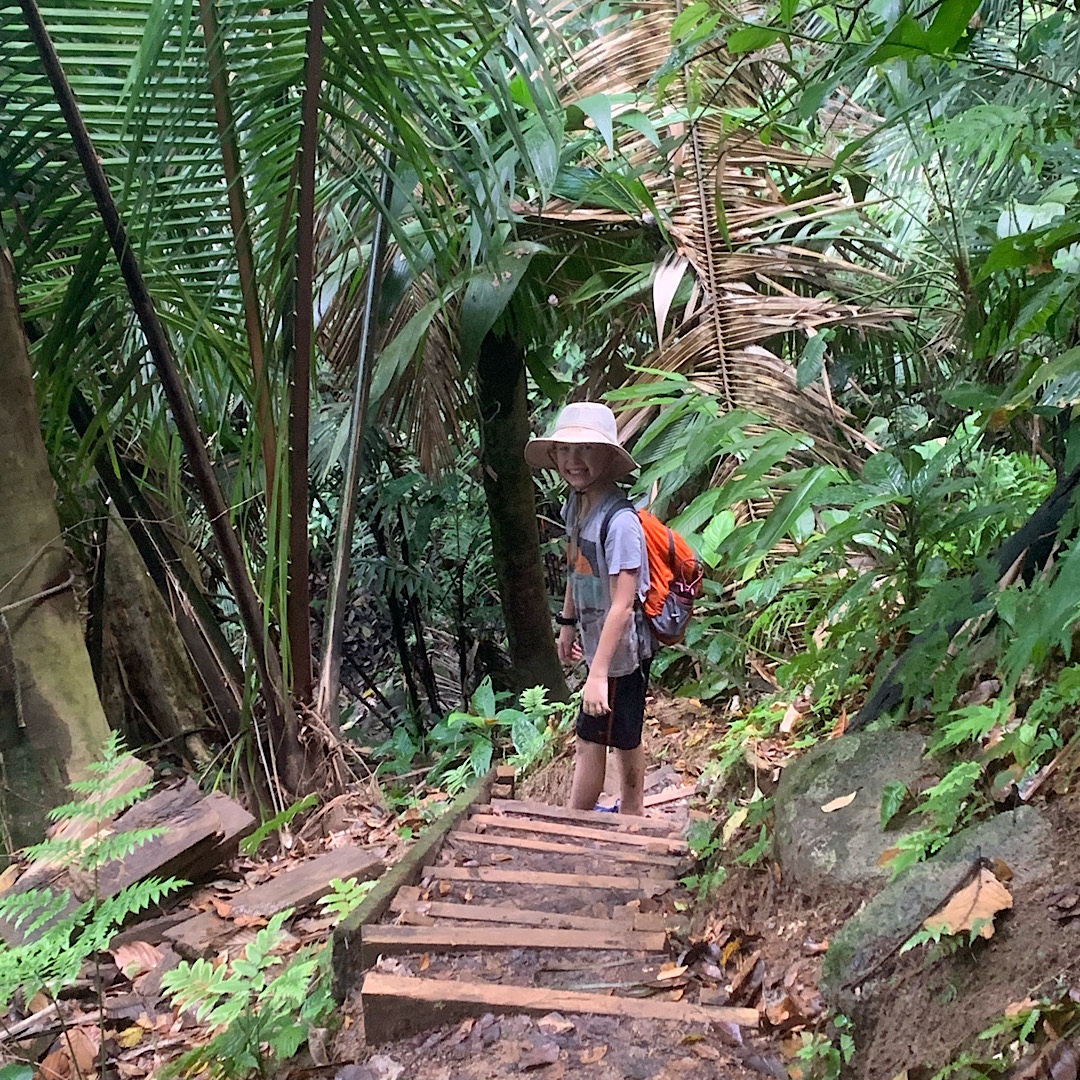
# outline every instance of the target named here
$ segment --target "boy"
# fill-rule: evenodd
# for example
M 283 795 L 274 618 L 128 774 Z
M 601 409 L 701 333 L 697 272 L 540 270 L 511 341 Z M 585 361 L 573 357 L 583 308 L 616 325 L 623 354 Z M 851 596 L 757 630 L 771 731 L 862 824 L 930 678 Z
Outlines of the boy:
M 555 468 L 572 491 L 562 511 L 569 539 L 568 580 L 559 622 L 558 653 L 565 665 L 585 656 L 588 669 L 581 709 L 577 720 L 575 762 L 570 805 L 578 809 L 593 809 L 604 786 L 608 747 L 613 747 L 620 774 L 620 813 L 643 815 L 645 757 L 641 739 L 646 689 L 654 641 L 641 607 L 650 583 L 644 533 L 637 515 L 625 508 L 610 515 L 602 551 L 599 539 L 610 504 L 625 497 L 614 482 L 638 467 L 618 441 L 615 415 L 604 404 L 584 402 L 565 406 L 548 436 L 531 440 L 525 448 L 526 461 L 535 468 Z

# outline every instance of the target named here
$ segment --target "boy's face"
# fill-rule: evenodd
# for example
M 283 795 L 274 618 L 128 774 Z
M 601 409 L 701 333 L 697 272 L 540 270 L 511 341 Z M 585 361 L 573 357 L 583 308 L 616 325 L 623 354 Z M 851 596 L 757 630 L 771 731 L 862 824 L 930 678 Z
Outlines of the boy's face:
M 612 448 L 601 444 L 559 444 L 554 449 L 555 460 L 560 476 L 574 491 L 580 492 L 584 491 L 596 483 L 609 478 L 612 457 Z

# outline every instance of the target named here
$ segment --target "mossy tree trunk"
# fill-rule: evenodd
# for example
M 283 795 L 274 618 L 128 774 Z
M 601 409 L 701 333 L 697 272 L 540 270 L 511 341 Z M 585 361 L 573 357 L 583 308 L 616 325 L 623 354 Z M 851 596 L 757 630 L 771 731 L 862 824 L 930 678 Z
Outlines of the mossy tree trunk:
M 493 556 L 506 626 L 514 680 L 518 689 L 545 684 L 554 698 L 565 700 L 570 695 L 555 647 L 550 604 L 543 572 L 533 476 L 524 459 L 524 447 L 529 435 L 525 369 L 522 351 L 512 340 L 489 333 L 483 341 L 478 362 L 482 470 L 492 536 Z
M 55 508 L 55 490 L 40 429 L 29 357 L 19 315 L 10 254 L 0 246 L 0 519 L 5 523 L 0 535 L 0 745 L 2 764 L 0 817 L 5 829 L 5 841 L 17 848 L 42 838 L 48 810 L 66 800 L 68 781 L 84 777 L 87 765 L 97 757 L 109 730 L 97 693 L 74 596 L 73 579 Z

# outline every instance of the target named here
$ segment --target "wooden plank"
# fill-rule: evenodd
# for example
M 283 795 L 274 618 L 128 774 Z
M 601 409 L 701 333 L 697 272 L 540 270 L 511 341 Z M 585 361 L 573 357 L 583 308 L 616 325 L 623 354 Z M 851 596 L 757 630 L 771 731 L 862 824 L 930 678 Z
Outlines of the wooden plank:
M 488 923 L 544 927 L 552 929 L 566 929 L 589 930 L 605 933 L 616 927 L 642 932 L 666 932 L 666 919 L 661 913 L 638 914 L 618 907 L 611 918 L 564 914 L 544 911 L 493 906 L 473 903 L 467 904 L 427 901 L 409 896 L 403 897 L 400 892 L 391 905 L 391 910 L 402 913 L 412 913 L 437 919 L 448 919 Z
M 718 1006 L 703 1006 L 680 1002 L 615 997 L 583 992 L 471 982 L 414 978 L 370 972 L 364 978 L 362 989 L 365 1041 L 372 1045 L 412 1035 L 428 1028 L 454 1022 L 466 1016 L 479 1016 L 486 1012 L 543 1015 L 550 1012 L 602 1015 L 622 1018 L 672 1021 L 681 1025 L 735 1024 L 741 1027 L 757 1027 L 760 1013 L 754 1009 Z
M 439 919 L 562 929 L 589 930 L 604 933 L 611 932 L 614 927 L 635 928 L 631 918 L 606 918 L 503 907 L 472 903 L 467 904 L 438 901 L 425 901 L 402 896 L 399 892 L 390 909 L 396 912 L 411 912 Z M 651 931 L 662 927 L 648 926 Z
M 649 836 L 638 833 L 617 832 L 550 821 L 538 821 L 525 818 L 510 818 L 499 815 L 474 814 L 470 818 L 471 823 L 478 825 L 598 841 L 613 844 L 634 847 L 643 847 L 654 851 L 683 852 L 687 850 L 686 841 L 677 838 Z
M 495 774 L 493 769 L 459 795 L 441 817 L 424 829 L 404 858 L 380 878 L 362 903 L 334 929 L 332 941 L 333 995 L 340 1004 L 356 983 L 361 972 L 352 959 L 354 940 L 357 946 L 355 955 L 359 958 L 359 930 L 365 923 L 374 923 L 386 913 L 395 894 L 400 887 L 416 884 L 427 861 L 434 858 L 447 836 L 459 823 L 473 803 L 487 800 Z
M 668 890 L 678 884 L 674 880 L 657 878 L 610 875 L 588 875 L 538 871 L 527 869 L 503 869 L 491 867 L 426 866 L 422 876 L 442 880 L 476 881 L 490 883 L 548 885 L 553 887 L 611 889 L 639 892 L 652 896 Z
M 630 828 L 676 837 L 680 835 L 672 830 L 677 823 L 663 817 L 638 816 L 598 811 L 586 811 L 522 800 L 492 799 L 489 806 L 476 807 L 478 813 L 491 813 L 510 816 L 525 815 L 542 819 L 572 822 L 618 831 Z
M 455 842 L 463 842 L 550 853 L 575 857 L 587 857 L 600 860 L 673 867 L 681 866 L 686 860 L 677 857 L 632 851 L 618 852 L 600 848 L 563 844 L 557 842 L 485 833 L 470 832 L 458 829 L 448 839 Z
M 366 968 L 372 967 L 381 955 L 436 951 L 495 950 L 512 948 L 602 950 L 641 952 L 663 952 L 666 946 L 666 933 L 637 933 L 626 927 L 608 927 L 606 931 L 509 926 L 411 926 L 375 924 L 361 927 L 361 963 Z
M 230 901 L 232 915 L 255 915 L 270 916 L 289 907 L 300 908 L 315 901 L 330 891 L 329 882 L 333 879 L 365 881 L 380 877 L 385 868 L 386 848 L 362 848 L 347 846 L 323 854 L 285 871 L 266 883 L 234 895 Z
M 644 797 L 643 803 L 646 808 L 665 804 L 695 795 L 698 791 L 698 786 L 694 784 L 668 788 L 658 793 Z

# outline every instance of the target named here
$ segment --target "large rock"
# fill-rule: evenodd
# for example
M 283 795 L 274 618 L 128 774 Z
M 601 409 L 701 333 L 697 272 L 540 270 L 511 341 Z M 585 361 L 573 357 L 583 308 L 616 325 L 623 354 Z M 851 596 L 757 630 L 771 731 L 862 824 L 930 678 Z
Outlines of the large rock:
M 925 744 L 923 736 L 911 731 L 857 732 L 817 744 L 785 769 L 775 795 L 775 855 L 788 878 L 807 886 L 884 884 L 889 875 L 888 867 L 877 865 L 882 852 L 894 846 L 901 830 L 884 830 L 880 824 L 882 793 L 887 783 L 899 781 L 916 791 L 930 769 L 924 760 Z M 855 796 L 848 806 L 824 813 L 822 807 L 854 792 Z
M 921 926 L 924 919 L 934 913 L 965 878 L 978 858 L 1004 861 L 1012 872 L 1012 888 L 1046 877 L 1053 846 L 1052 829 L 1034 807 L 1023 806 L 1014 811 L 1003 813 L 959 832 L 928 861 L 909 867 L 877 894 L 859 913 L 849 920 L 834 937 L 827 954 L 822 975 L 822 991 L 840 1009 L 854 1007 L 853 991 L 863 1002 L 874 993 L 873 977 Z

